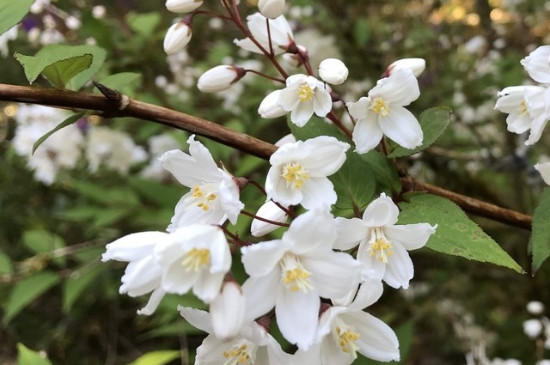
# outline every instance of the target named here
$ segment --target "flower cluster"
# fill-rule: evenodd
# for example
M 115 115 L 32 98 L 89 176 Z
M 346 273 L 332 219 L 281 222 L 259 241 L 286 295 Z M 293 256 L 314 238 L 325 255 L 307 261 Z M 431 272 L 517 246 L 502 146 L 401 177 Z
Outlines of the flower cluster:
M 524 142 L 527 146 L 535 144 L 541 137 L 544 129 L 550 117 L 550 46 L 541 46 L 524 58 L 521 63 L 531 78 L 541 85 L 527 85 L 507 87 L 498 93 L 498 99 L 494 108 L 509 115 L 506 120 L 508 132 L 519 134 L 529 131 L 529 136 Z M 550 185 L 550 162 L 543 162 L 535 165 L 535 167 L 540 173 L 545 182 Z

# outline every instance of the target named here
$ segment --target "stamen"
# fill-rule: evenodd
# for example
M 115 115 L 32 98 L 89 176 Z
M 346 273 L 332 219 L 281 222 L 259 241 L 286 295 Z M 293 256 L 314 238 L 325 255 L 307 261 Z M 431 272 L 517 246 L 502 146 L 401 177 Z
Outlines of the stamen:
M 386 238 L 381 228 L 374 228 L 369 241 L 369 246 L 368 250 L 371 256 L 377 256 L 378 260 L 386 264 L 388 261 L 388 257 L 391 257 L 393 255 L 392 246 L 391 242 Z
M 217 198 L 217 188 L 216 184 L 208 184 L 199 185 L 192 187 L 192 197 L 195 201 L 196 206 L 200 207 L 204 211 L 208 211 L 211 207 L 211 206 Z
M 301 189 L 304 181 L 310 178 L 310 177 L 306 170 L 302 168 L 301 164 L 294 162 L 289 162 L 283 167 L 282 176 L 287 182 L 287 186 L 291 186 L 297 189 Z
M 204 266 L 208 265 L 210 262 L 210 251 L 207 249 L 201 249 L 193 248 L 187 252 L 184 256 L 184 258 L 181 263 L 185 268 L 187 272 L 192 271 L 198 271 Z
M 359 349 L 356 343 L 360 336 L 359 333 L 353 331 L 353 327 L 346 325 L 343 321 L 339 320 L 340 324 L 335 327 L 334 333 L 337 342 L 341 350 L 345 353 L 350 353 L 355 360 L 357 357 L 357 350 Z
M 312 286 L 309 279 L 311 273 L 305 269 L 299 260 L 295 255 L 289 254 L 282 259 L 280 263 L 282 270 L 282 275 L 281 279 L 284 284 L 292 291 L 296 291 L 300 290 L 304 292 L 307 292 L 312 289 Z
M 314 92 L 312 88 L 306 83 L 305 83 L 300 86 L 300 87 L 298 91 L 298 97 L 301 102 L 305 102 L 309 101 L 313 98 L 314 94 Z
M 373 101 L 370 108 L 372 110 L 376 113 L 381 115 L 382 117 L 386 117 L 390 112 L 390 110 L 389 103 L 384 100 L 384 99 L 380 97 L 376 97 Z
M 255 354 L 257 346 L 247 340 L 243 339 L 232 346 L 230 350 L 223 352 L 223 357 L 227 359 L 222 365 L 253 365 L 255 361 Z

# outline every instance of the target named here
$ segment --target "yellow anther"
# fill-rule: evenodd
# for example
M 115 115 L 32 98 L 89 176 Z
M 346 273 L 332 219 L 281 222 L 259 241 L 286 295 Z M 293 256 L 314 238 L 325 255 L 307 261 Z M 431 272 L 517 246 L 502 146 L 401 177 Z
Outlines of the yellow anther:
M 305 83 L 300 86 L 300 87 L 298 91 L 298 97 L 301 102 L 305 102 L 309 101 L 313 98 L 314 94 L 314 92 L 312 88 L 306 83 Z
M 384 99 L 380 97 L 376 97 L 373 101 L 370 108 L 372 110 L 383 117 L 385 117 L 390 113 L 390 109 L 389 104 Z
M 391 241 L 387 240 L 384 234 L 380 228 L 375 228 L 372 233 L 369 242 L 369 246 L 368 250 L 371 256 L 377 256 L 377 259 L 384 263 L 388 263 L 388 257 L 391 257 L 393 254 Z
M 306 170 L 302 168 L 302 166 L 298 163 L 293 162 L 289 162 L 283 167 L 282 176 L 287 182 L 287 186 L 292 186 L 297 189 L 301 189 L 304 181 L 310 178 L 310 177 Z
M 282 275 L 281 279 L 284 284 L 292 291 L 296 291 L 300 290 L 304 292 L 307 292 L 313 288 L 310 282 L 309 278 L 311 274 L 304 268 L 298 258 L 292 254 L 288 254 L 282 259 L 280 263 L 282 271 Z
M 217 194 L 214 192 L 216 187 L 214 186 L 209 186 L 213 184 L 205 184 L 200 186 L 199 185 L 192 187 L 192 198 L 195 199 L 196 205 L 204 211 L 208 211 L 210 209 L 212 202 L 217 199 Z
M 193 248 L 186 253 L 182 261 L 182 265 L 185 267 L 186 271 L 197 271 L 206 265 L 210 264 L 210 251 L 207 249 L 201 249 Z
M 224 351 L 223 356 L 227 359 L 224 363 L 224 365 L 250 365 L 254 364 L 254 359 L 255 361 L 254 355 L 252 352 L 253 349 L 249 349 L 248 345 L 245 343 L 242 344 L 238 343 L 232 347 L 229 351 Z
M 527 114 L 528 112 L 528 108 L 525 100 L 522 100 L 521 104 L 520 102 L 520 106 L 521 114 Z
M 338 325 L 335 329 L 338 344 L 343 352 L 352 354 L 353 358 L 356 359 L 357 357 L 357 353 L 358 347 L 355 342 L 359 339 L 360 336 L 359 333 L 355 332 L 350 328 L 344 330 L 340 327 Z

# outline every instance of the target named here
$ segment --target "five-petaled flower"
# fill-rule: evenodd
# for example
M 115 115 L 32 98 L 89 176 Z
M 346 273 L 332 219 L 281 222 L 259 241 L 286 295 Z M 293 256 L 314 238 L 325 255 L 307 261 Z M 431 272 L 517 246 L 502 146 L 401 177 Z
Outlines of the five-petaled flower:
M 338 229 L 338 238 L 334 248 L 345 250 L 351 249 L 359 245 L 357 259 L 364 264 L 364 274 L 373 278 L 382 279 L 389 285 L 395 288 L 407 288 L 414 274 L 413 264 L 407 251 L 417 249 L 425 245 L 431 235 L 435 232 L 436 226 L 432 226 L 427 223 L 423 223 L 403 225 L 395 225 L 398 219 L 399 209 L 391 199 L 382 193 L 380 197 L 371 202 L 364 212 L 362 219 L 356 218 L 347 219 L 343 218 L 336 218 Z

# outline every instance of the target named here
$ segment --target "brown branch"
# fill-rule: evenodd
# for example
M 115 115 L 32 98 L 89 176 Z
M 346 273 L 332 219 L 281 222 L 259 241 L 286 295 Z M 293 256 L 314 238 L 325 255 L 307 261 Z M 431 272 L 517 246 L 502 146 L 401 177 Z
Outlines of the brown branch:
M 237 149 L 264 159 L 268 159 L 276 151 L 277 147 L 269 143 L 244 134 L 239 133 L 222 126 L 200 118 L 155 105 L 129 99 L 108 98 L 97 94 L 11 85 L 0 84 L 0 101 L 7 101 L 38 104 L 65 108 L 89 110 L 96 114 L 112 117 L 131 117 L 151 121 L 201 135 Z M 532 218 L 528 215 L 504 208 L 476 199 L 449 191 L 436 186 L 416 181 L 409 178 L 403 178 L 402 182 L 405 191 L 423 191 L 446 198 L 454 202 L 467 212 L 525 229 L 531 229 Z

